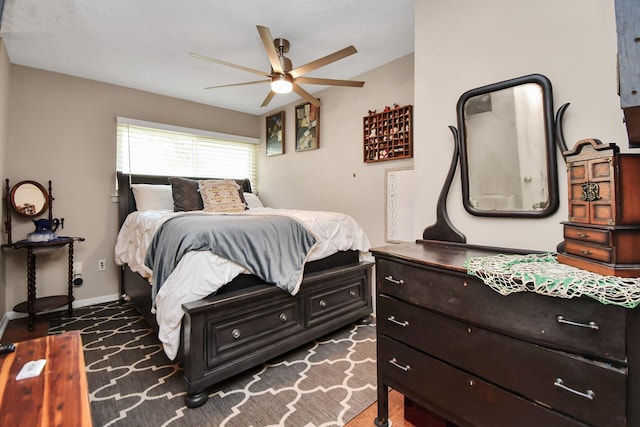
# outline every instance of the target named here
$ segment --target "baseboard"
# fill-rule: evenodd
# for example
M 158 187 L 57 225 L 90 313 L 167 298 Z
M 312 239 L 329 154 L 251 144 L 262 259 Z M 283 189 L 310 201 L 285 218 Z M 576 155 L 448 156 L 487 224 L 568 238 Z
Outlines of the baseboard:
M 120 294 L 113 294 L 104 296 L 79 300 L 75 300 L 72 304 L 73 308 L 78 308 L 115 301 L 116 301 L 120 298 Z M 0 321 L 0 338 L 4 335 L 6 328 L 11 320 L 27 317 L 27 313 L 21 313 L 13 311 L 6 312 Z M 48 312 L 53 312 L 67 310 L 67 305 L 55 309 Z

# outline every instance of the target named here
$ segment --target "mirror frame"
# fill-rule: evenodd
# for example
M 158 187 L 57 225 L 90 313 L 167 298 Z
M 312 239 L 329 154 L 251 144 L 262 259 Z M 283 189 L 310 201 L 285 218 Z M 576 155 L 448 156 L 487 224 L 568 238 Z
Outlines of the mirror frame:
M 33 218 L 41 215 L 48 209 L 49 205 L 49 195 L 47 191 L 44 186 L 39 183 L 35 181 L 29 180 L 25 180 L 19 182 L 13 186 L 9 194 L 9 199 L 8 201 L 11 205 L 15 213 L 21 216 L 29 218 Z M 37 212 L 33 214 L 25 214 L 24 211 L 20 210 L 16 204 L 15 199 L 15 194 L 20 187 L 27 184 L 31 184 L 38 188 L 41 192 L 44 198 L 44 203 L 41 209 Z
M 538 218 L 550 216 L 559 208 L 559 193 L 557 171 L 556 146 L 554 135 L 553 101 L 551 81 L 545 76 L 540 74 L 532 74 L 476 88 L 465 92 L 459 99 L 457 105 L 457 117 L 459 133 L 460 155 L 462 186 L 462 195 L 464 207 L 471 215 L 489 217 L 521 217 Z M 499 210 L 481 210 L 474 207 L 470 202 L 469 177 L 467 147 L 467 130 L 465 124 L 464 105 L 470 98 L 529 83 L 538 84 L 542 88 L 543 103 L 544 131 L 546 142 L 546 152 L 547 182 L 549 198 L 549 202 L 545 209 L 537 211 Z

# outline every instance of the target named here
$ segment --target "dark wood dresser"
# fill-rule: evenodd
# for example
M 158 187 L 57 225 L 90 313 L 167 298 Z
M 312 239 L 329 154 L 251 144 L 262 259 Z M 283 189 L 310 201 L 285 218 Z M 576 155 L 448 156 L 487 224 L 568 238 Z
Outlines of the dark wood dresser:
M 371 250 L 376 259 L 378 351 L 378 426 L 388 425 L 388 387 L 395 389 L 423 407 L 459 426 L 519 427 L 590 426 L 640 427 L 640 311 L 600 303 L 588 297 L 565 299 L 524 292 L 503 296 L 475 277 L 466 274 L 464 263 L 468 257 L 497 255 L 497 249 L 442 242 L 422 242 L 381 247 Z

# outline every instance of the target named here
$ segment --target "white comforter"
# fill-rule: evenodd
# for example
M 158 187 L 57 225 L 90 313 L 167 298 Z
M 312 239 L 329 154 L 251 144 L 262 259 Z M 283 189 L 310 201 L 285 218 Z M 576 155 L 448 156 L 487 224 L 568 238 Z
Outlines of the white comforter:
M 184 256 L 178 265 L 161 287 L 155 299 L 156 316 L 159 326 L 159 338 L 168 357 L 173 360 L 177 354 L 180 338 L 180 328 L 183 315 L 182 304 L 199 300 L 209 295 L 241 273 L 249 273 L 244 267 L 207 251 L 193 251 Z M 320 259 L 344 250 L 359 250 L 361 259 L 371 259 L 369 254 L 370 244 L 366 234 L 355 220 L 348 215 L 334 212 L 257 208 L 242 212 L 243 215 L 279 215 L 292 217 L 304 225 L 316 238 L 317 242 L 312 249 L 307 260 L 311 261 Z M 131 269 L 151 281 L 152 271 L 144 265 L 145 254 L 156 230 L 168 219 L 186 213 L 163 210 L 133 212 L 127 217 L 118 235 L 115 250 L 115 262 L 119 265 L 127 264 Z

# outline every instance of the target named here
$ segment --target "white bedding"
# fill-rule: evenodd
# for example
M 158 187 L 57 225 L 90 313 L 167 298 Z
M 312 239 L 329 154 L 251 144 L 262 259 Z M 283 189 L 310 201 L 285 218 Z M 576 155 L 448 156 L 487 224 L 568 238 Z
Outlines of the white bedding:
M 156 316 L 159 326 L 159 338 L 168 357 L 173 360 L 177 354 L 180 338 L 180 328 L 183 315 L 182 304 L 199 300 L 209 295 L 241 273 L 249 273 L 245 268 L 231 261 L 222 258 L 208 251 L 197 251 L 186 254 L 161 287 L 155 300 Z M 316 237 L 317 243 L 312 249 L 307 260 L 314 261 L 344 250 L 359 250 L 361 260 L 371 259 L 369 254 L 370 244 L 366 234 L 355 220 L 348 215 L 334 212 L 293 210 L 266 208 L 256 208 L 240 213 L 244 215 L 281 215 L 294 218 L 304 225 Z M 168 219 L 189 212 L 175 212 L 167 210 L 158 211 L 137 211 L 129 214 L 120 230 L 115 247 L 115 262 L 119 265 L 127 264 L 130 269 L 151 281 L 152 271 L 144 265 L 145 254 L 156 230 Z

